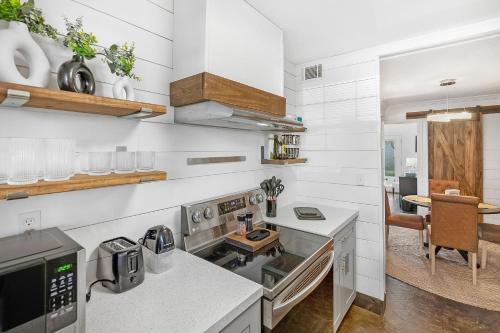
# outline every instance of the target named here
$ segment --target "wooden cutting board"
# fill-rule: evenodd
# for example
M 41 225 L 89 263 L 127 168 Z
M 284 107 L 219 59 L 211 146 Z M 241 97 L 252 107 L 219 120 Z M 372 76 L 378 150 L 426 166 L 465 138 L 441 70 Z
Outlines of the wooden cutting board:
M 254 228 L 254 230 L 260 230 L 260 229 L 269 231 L 270 235 L 266 238 L 259 241 L 251 241 L 246 239 L 246 235 L 240 235 L 234 234 L 226 238 L 226 242 L 233 245 L 244 249 L 253 252 L 255 252 L 279 238 L 279 232 L 262 228 Z

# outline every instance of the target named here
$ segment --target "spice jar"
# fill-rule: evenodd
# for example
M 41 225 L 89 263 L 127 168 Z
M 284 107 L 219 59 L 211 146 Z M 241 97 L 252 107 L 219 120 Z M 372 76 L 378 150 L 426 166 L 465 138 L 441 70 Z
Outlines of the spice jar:
M 253 231 L 253 213 L 248 212 L 247 214 L 246 212 L 246 231 L 249 232 Z
M 237 234 L 242 236 L 246 234 L 247 230 L 246 214 L 241 214 L 237 216 L 236 232 Z

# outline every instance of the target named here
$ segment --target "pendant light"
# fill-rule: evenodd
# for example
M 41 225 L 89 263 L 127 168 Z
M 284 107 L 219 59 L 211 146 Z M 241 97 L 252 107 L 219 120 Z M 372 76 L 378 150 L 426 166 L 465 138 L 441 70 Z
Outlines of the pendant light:
M 432 111 L 427 117 L 427 122 L 449 122 L 452 120 L 467 120 L 472 118 L 472 114 L 466 110 L 464 106 L 464 111 L 460 112 L 449 112 L 449 88 L 446 91 L 446 112 L 436 113 Z M 440 81 L 440 87 L 450 87 L 456 84 L 456 79 L 447 79 Z

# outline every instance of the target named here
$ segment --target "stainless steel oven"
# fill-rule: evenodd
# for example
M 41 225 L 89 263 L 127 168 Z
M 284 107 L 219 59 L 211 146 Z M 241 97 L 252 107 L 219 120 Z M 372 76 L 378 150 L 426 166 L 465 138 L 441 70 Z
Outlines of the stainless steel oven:
M 333 242 L 331 238 L 270 224 L 263 221 L 259 199 L 260 190 L 251 190 L 205 201 L 182 205 L 182 228 L 184 232 L 184 246 L 187 251 L 238 274 L 263 286 L 262 311 L 262 317 L 263 329 L 267 332 L 275 328 L 292 309 L 314 291 L 331 271 L 334 257 L 333 248 Z M 253 212 L 255 226 L 261 227 L 279 232 L 279 238 L 255 252 L 249 251 L 225 242 L 225 238 L 235 232 L 235 224 L 236 216 L 244 212 Z
M 57 228 L 40 230 L 0 239 L 0 332 L 17 333 L 39 333 L 43 332 L 74 333 L 83 333 L 85 329 L 85 250 L 78 244 Z

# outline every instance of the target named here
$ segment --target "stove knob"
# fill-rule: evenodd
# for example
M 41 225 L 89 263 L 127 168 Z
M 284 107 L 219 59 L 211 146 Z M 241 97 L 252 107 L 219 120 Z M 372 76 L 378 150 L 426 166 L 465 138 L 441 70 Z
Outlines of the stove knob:
M 259 192 L 256 196 L 257 200 L 258 203 L 262 203 L 264 200 L 264 196 L 260 193 Z
M 195 210 L 193 214 L 192 215 L 192 220 L 194 223 L 198 223 L 202 222 L 202 212 L 199 210 Z
M 206 208 L 205 209 L 203 214 L 205 218 L 209 220 L 213 218 L 214 216 L 214 214 L 212 208 L 208 207 Z
M 251 195 L 253 196 L 250 196 L 249 201 L 251 205 L 255 205 L 258 204 L 258 201 L 255 195 Z

